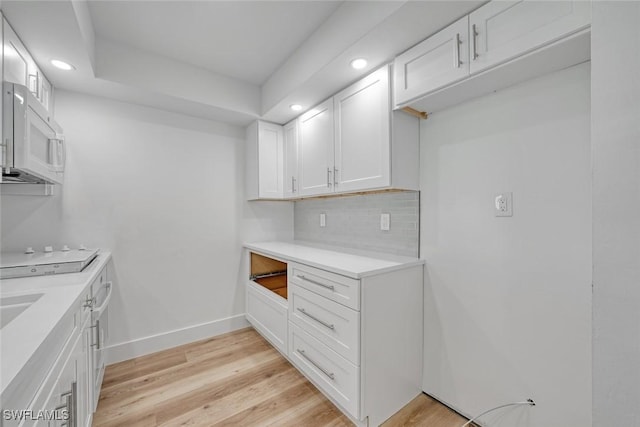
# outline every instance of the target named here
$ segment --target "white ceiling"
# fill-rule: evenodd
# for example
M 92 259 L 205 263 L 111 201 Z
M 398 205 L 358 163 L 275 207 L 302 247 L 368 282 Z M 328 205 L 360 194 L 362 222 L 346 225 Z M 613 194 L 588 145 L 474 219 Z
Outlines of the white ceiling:
M 2 11 L 44 72 L 56 87 L 97 95 L 242 126 L 259 117 L 282 124 L 295 117 L 288 105 L 298 103 L 308 109 L 385 63 L 392 61 L 393 57 L 481 5 L 485 0 L 353 1 L 287 1 L 81 0 L 1 0 Z M 49 64 L 51 58 L 67 60 L 78 68 L 72 72 L 62 72 Z M 370 61 L 368 68 L 356 71 L 349 67 L 349 60 L 361 55 Z
M 170 58 L 260 86 L 293 51 L 307 39 L 338 7 L 342 1 L 90 1 L 89 6 L 92 21 L 97 36 Z

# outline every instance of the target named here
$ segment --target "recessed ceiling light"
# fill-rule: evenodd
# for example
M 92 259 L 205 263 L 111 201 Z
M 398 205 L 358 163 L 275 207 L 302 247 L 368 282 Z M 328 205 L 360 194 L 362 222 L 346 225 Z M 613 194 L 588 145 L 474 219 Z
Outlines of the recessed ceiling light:
M 357 69 L 362 69 L 366 67 L 367 66 L 367 62 L 365 59 L 361 58 L 357 58 L 357 59 L 352 60 L 350 64 L 351 64 L 352 68 Z
M 54 59 L 50 60 L 51 64 L 58 68 L 66 71 L 73 70 L 76 68 L 72 65 L 66 62 L 60 60 Z
M 303 107 L 299 104 L 294 104 L 290 105 L 291 110 L 296 111 L 300 111 L 302 108 Z

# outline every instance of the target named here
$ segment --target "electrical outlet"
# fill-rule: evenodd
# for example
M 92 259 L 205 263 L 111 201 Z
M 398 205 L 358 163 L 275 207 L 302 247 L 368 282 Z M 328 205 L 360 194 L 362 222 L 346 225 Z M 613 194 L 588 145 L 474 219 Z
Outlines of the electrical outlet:
M 326 227 L 326 214 L 324 213 L 320 213 L 320 227 Z
M 390 228 L 390 214 L 386 213 L 382 213 L 380 219 L 380 229 L 384 231 L 388 231 Z
M 497 193 L 494 198 L 494 211 L 496 217 L 509 217 L 513 216 L 513 196 L 511 192 Z

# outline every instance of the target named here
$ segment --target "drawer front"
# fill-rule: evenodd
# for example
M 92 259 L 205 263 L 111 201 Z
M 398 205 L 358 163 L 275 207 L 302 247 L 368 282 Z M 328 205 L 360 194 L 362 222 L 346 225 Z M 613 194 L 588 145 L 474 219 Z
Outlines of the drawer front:
M 360 313 L 356 311 L 307 290 L 294 284 L 291 288 L 291 300 L 289 320 L 355 365 L 360 366 L 359 347 Z
M 359 419 L 359 408 L 360 368 L 352 364 L 292 323 L 290 323 L 289 332 L 289 352 L 291 361 L 322 391 L 331 398 L 353 417 Z
M 287 328 L 288 324 L 287 320 L 288 308 L 286 300 L 259 286 L 250 281 L 247 284 L 247 319 L 253 325 L 255 329 L 282 353 L 286 355 L 287 349 Z
M 329 299 L 356 310 L 360 310 L 360 281 L 333 273 L 307 266 L 296 264 L 290 264 L 289 278 L 289 282 L 323 296 Z

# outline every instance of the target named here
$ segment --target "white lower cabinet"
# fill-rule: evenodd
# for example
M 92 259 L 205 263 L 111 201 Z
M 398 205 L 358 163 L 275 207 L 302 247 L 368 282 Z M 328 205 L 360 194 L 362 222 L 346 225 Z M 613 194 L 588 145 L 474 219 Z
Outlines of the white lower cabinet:
M 257 331 L 271 343 L 330 400 L 358 426 L 378 426 L 408 403 L 421 392 L 422 374 L 422 333 L 423 265 L 417 262 L 400 265 L 392 271 L 368 273 L 359 279 L 357 272 L 350 277 L 328 265 L 323 267 L 312 255 L 309 261 L 313 266 L 288 259 L 288 254 L 263 254 L 253 249 L 246 253 L 251 260 L 247 288 L 247 318 Z M 342 259 L 337 252 L 331 259 Z
M 23 392 L 20 398 L 11 398 L 3 403 L 3 411 L 13 411 L 22 414 L 3 420 L 2 427 L 20 426 L 77 427 L 90 427 L 94 410 L 94 396 L 92 344 L 94 331 L 91 327 L 91 307 L 88 303 L 91 299 L 91 287 L 89 286 L 76 305 L 75 310 L 65 316 L 48 338 L 47 345 L 48 352 L 37 363 L 37 369 L 43 369 L 42 374 L 34 372 L 29 378 L 25 378 L 24 384 L 33 383 L 34 393 Z

